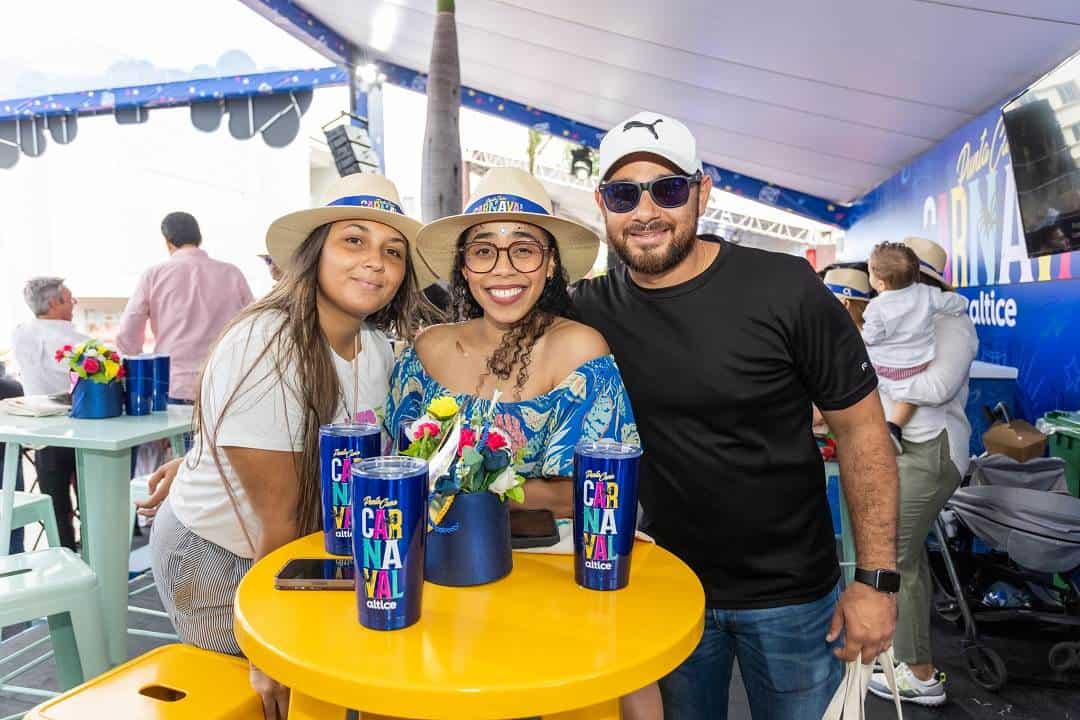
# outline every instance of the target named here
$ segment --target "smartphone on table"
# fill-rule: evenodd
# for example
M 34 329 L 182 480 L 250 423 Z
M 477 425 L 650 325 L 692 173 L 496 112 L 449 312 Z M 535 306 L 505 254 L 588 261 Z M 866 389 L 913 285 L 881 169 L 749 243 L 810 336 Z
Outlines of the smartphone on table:
M 275 588 L 282 590 L 355 590 L 355 571 L 353 558 L 297 558 L 289 560 L 275 577 Z

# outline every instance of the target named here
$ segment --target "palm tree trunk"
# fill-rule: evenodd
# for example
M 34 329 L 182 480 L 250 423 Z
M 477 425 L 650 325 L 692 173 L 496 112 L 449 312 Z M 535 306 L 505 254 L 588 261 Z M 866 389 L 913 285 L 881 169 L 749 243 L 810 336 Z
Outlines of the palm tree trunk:
M 427 120 L 424 144 L 421 193 L 423 219 L 427 222 L 462 212 L 462 162 L 459 126 L 460 92 L 460 70 L 453 0 L 437 0 L 437 10 L 427 86 Z

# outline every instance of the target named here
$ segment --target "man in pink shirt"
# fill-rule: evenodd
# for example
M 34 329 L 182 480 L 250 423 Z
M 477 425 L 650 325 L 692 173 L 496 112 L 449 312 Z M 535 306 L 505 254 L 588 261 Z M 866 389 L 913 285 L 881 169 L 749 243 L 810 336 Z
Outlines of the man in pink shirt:
M 200 247 L 202 239 L 197 220 L 186 212 L 172 212 L 165 217 L 161 227 L 170 259 L 145 271 L 123 313 L 117 338 L 118 349 L 127 356 L 143 353 L 146 323 L 148 319 L 155 339 L 155 352 L 170 355 L 169 401 L 188 404 L 196 398 L 199 372 L 213 342 L 224 327 L 238 312 L 253 300 L 253 295 L 241 271 L 235 265 L 211 259 Z

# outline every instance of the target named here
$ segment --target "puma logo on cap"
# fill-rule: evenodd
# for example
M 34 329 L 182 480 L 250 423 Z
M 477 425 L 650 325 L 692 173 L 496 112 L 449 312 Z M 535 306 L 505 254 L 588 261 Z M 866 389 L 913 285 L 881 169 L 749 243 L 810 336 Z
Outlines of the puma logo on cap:
M 646 123 L 639 121 L 628 121 L 623 127 L 623 132 L 627 132 L 631 129 L 638 127 L 648 129 L 655 139 L 659 139 L 655 126 L 664 121 L 662 118 L 658 118 L 651 123 Z

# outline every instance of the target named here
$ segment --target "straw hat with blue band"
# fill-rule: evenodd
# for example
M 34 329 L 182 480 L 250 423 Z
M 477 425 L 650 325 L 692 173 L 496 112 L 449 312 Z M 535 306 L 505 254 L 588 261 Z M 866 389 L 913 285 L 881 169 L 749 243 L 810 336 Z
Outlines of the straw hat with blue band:
M 944 275 L 948 259 L 947 253 L 942 246 L 926 238 L 912 236 L 904 238 L 903 244 L 913 250 L 918 258 L 920 265 L 920 270 L 922 274 L 938 282 L 945 291 L 955 290 L 953 286 L 945 280 Z
M 871 298 L 868 273 L 854 268 L 834 268 L 826 273 L 824 280 L 825 286 L 839 298 L 868 302 Z
M 490 169 L 478 184 L 463 213 L 435 221 L 423 227 L 417 240 L 419 251 L 430 267 L 441 278 L 449 281 L 453 268 L 458 239 L 470 227 L 483 223 L 513 221 L 536 225 L 548 231 L 556 239 L 562 264 L 567 272 L 569 283 L 581 279 L 593 267 L 599 246 L 599 239 L 595 232 L 583 225 L 554 215 L 552 202 L 542 184 L 533 176 L 521 169 L 504 167 Z
M 432 284 L 437 280 L 417 251 L 417 239 L 422 223 L 404 214 L 397 190 L 393 183 L 381 175 L 358 173 L 335 180 L 323 194 L 321 206 L 288 214 L 273 222 L 268 230 L 266 240 L 267 249 L 275 264 L 285 271 L 294 252 L 314 230 L 325 224 L 346 220 L 367 220 L 382 223 L 400 232 L 408 242 L 412 261 L 421 289 Z

